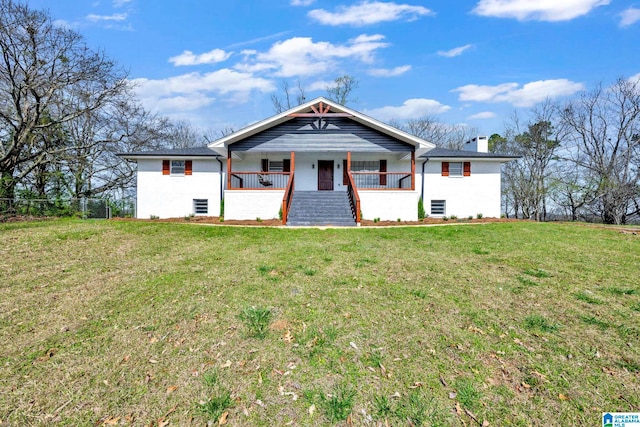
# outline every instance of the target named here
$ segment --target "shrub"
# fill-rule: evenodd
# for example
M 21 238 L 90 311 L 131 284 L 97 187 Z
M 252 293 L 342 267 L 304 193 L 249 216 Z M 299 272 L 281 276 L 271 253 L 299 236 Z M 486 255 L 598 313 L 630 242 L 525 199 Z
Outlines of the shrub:
M 418 203 L 418 218 L 419 220 L 423 220 L 426 216 L 426 214 L 422 197 L 420 197 Z
M 481 219 L 483 218 L 483 214 L 482 213 L 478 213 L 477 215 L 476 213 L 476 217 L 477 219 Z

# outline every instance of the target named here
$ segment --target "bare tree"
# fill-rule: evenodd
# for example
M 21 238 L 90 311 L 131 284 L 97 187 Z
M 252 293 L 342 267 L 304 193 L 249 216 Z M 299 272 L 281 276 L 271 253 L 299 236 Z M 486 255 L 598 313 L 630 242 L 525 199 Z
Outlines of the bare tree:
M 325 88 L 326 90 L 328 99 L 332 100 L 341 105 L 346 105 L 351 102 L 356 102 L 357 100 L 351 97 L 354 90 L 358 88 L 359 84 L 357 79 L 349 75 L 345 75 L 335 79 L 332 85 Z
M 202 146 L 204 142 L 203 133 L 201 130 L 195 127 L 187 120 L 178 120 L 170 123 L 167 130 L 166 143 L 170 148 L 187 148 L 199 146 Z
M 556 109 L 553 104 L 548 101 L 531 110 L 530 121 L 523 127 L 517 114 L 514 113 L 505 138 L 493 138 L 491 144 L 494 151 L 499 153 L 519 156 L 518 159 L 506 165 L 504 169 L 505 184 L 502 189 L 507 193 L 516 217 L 521 213 L 524 218 L 542 221 L 546 219 L 552 170 L 550 166 L 557 156 L 557 152 L 560 146 L 560 137 L 558 133 L 563 133 L 554 122 Z
M 448 124 L 441 121 L 435 116 L 431 115 L 425 115 L 416 119 L 410 119 L 403 123 L 396 120 L 391 121 L 391 125 L 413 135 L 431 142 L 439 147 L 459 150 L 463 148 L 465 142 L 478 135 L 478 131 L 476 127 L 471 127 L 461 124 Z
M 575 148 L 575 155 L 570 158 L 589 175 L 593 199 L 589 205 L 594 214 L 598 215 L 604 223 L 624 224 L 629 215 L 640 213 L 638 209 L 640 170 L 640 81 L 620 78 L 611 87 L 603 88 L 600 84 L 591 92 L 582 94 L 578 99 L 568 103 L 562 111 L 562 120 L 569 130 L 571 140 Z
M 271 99 L 275 112 L 280 113 L 301 104 L 305 102 L 305 92 L 301 81 L 298 79 L 296 83 L 295 94 L 293 93 L 288 81 L 284 80 L 280 82 L 280 86 L 281 94 L 272 94 Z
M 125 98 L 108 107 L 88 113 L 64 124 L 68 138 L 68 147 L 64 154 L 58 157 L 55 163 L 62 174 L 68 195 L 72 197 L 92 197 L 125 192 L 135 185 L 135 170 L 133 165 L 120 159 L 117 155 L 119 153 L 161 148 L 166 145 L 166 135 L 171 131 L 171 124 L 167 119 L 148 112 L 138 104 L 129 99 Z
M 72 30 L 55 26 L 47 13 L 30 9 L 27 5 L 11 0 L 0 0 L 0 47 L 2 54 L 0 58 L 0 197 L 13 197 L 16 185 L 36 168 L 68 150 L 65 138 L 49 138 L 47 132 L 91 112 L 102 108 L 126 89 L 126 74 L 102 53 L 90 50 L 84 43 L 81 36 Z

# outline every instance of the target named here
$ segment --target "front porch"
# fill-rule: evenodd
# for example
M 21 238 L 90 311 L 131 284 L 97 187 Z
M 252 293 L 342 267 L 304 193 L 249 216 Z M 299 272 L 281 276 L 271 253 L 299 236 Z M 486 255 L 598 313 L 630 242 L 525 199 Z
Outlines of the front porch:
M 427 146 L 423 141 L 347 108 L 320 98 L 317 102 L 307 103 L 218 141 L 216 148 L 226 150 L 227 172 L 225 196 L 225 216 L 230 219 L 281 218 L 286 224 L 294 193 L 299 192 L 344 192 L 348 198 L 355 221 L 359 223 L 363 214 L 368 218 L 414 220 L 417 216 L 417 203 L 415 163 L 416 153 Z M 389 203 L 398 204 L 392 212 L 386 209 Z
M 353 221 L 360 223 L 362 214 L 368 219 L 401 220 L 411 221 L 417 219 L 417 196 L 415 192 L 415 153 L 411 152 L 404 155 L 381 156 L 376 153 L 324 153 L 304 152 L 244 154 L 240 156 L 229 154 L 227 162 L 227 178 L 225 194 L 225 218 L 232 219 L 281 218 L 283 224 L 287 224 L 296 192 L 304 192 L 308 194 L 321 194 L 325 192 L 343 192 L 348 200 Z M 320 210 L 321 198 L 317 196 L 316 210 Z M 304 210 L 312 211 L 307 205 Z

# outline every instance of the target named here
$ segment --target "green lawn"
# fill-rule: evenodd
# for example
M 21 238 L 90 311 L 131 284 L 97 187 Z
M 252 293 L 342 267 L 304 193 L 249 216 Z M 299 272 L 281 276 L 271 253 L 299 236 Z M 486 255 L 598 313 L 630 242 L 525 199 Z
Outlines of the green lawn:
M 54 425 L 204 425 L 263 426 L 286 425 L 446 425 L 599 425 L 602 411 L 640 411 L 640 234 L 568 224 L 508 223 L 463 226 L 356 229 L 274 229 L 109 221 L 54 221 L 0 225 L 0 426 Z

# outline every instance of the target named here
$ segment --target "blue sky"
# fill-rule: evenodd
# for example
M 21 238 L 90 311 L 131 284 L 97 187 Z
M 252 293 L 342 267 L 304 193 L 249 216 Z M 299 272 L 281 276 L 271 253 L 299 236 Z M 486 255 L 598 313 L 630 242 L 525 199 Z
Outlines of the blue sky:
M 383 121 L 412 119 L 435 114 L 442 122 L 475 126 L 481 134 L 501 133 L 514 109 L 524 113 L 541 100 L 567 98 L 600 82 L 609 84 L 619 77 L 640 76 L 640 1 L 614 0 L 458 0 L 406 1 L 246 0 L 238 1 L 200 0 L 30 0 L 31 7 L 48 9 L 53 19 L 82 33 L 90 47 L 103 50 L 127 70 L 145 107 L 176 119 L 187 119 L 203 129 L 238 128 L 274 114 L 270 98 L 284 79 L 294 86 L 299 79 L 309 99 L 325 94 L 327 83 L 346 73 L 360 82 L 350 107 Z

